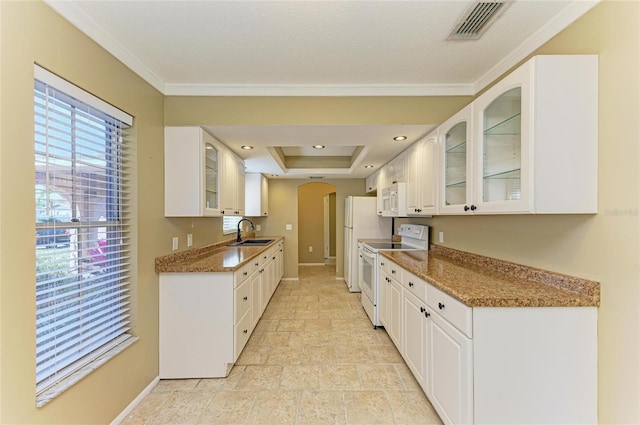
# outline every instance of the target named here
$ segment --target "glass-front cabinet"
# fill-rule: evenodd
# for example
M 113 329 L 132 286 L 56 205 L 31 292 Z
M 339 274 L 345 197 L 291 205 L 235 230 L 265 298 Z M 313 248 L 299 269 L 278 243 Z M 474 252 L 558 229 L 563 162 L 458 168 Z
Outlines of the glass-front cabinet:
M 567 214 L 597 213 L 598 158 L 598 57 L 591 55 L 545 55 L 532 58 L 484 92 L 475 101 L 448 120 L 439 127 L 441 157 L 440 214 L 501 214 L 524 213 Z
M 476 159 L 480 164 L 477 170 L 478 184 L 477 208 L 484 212 L 506 211 L 515 212 L 530 210 L 527 200 L 529 193 L 528 188 L 523 183 L 528 171 L 526 160 L 527 156 L 527 138 L 522 129 L 523 96 L 527 96 L 527 90 L 522 82 L 518 81 L 517 74 L 509 76 L 512 83 L 506 82 L 507 87 L 478 100 L 476 107 L 479 126 L 478 145 L 479 153 Z
M 442 185 L 439 210 L 439 214 L 460 214 L 471 210 L 472 188 L 471 180 L 472 176 L 472 150 L 473 146 L 472 139 L 472 118 L 473 104 L 470 104 L 446 121 L 439 127 L 440 137 L 442 173 L 440 181 Z
M 204 210 L 213 212 L 219 210 L 220 203 L 219 196 L 219 151 L 211 142 L 204 142 L 204 175 L 205 182 L 204 189 L 205 201 Z

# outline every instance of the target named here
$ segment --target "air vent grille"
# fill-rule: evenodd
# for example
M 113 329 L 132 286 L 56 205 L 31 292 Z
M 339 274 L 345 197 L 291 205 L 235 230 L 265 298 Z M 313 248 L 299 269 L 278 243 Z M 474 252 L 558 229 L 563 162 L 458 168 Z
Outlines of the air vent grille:
M 450 40 L 478 40 L 490 25 L 506 8 L 508 2 L 502 1 L 476 1 L 466 12 L 457 23 L 447 39 Z

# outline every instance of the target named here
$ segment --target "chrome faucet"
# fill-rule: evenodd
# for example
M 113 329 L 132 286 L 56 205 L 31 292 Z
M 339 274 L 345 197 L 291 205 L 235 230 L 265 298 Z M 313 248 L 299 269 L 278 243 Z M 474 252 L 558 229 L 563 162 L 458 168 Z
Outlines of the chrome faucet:
M 243 221 L 247 221 L 250 223 L 251 229 L 251 230 L 255 230 L 255 227 L 253 223 L 250 219 L 244 218 L 238 222 L 237 229 L 237 237 L 236 242 L 240 242 L 242 241 L 241 230 L 241 224 Z

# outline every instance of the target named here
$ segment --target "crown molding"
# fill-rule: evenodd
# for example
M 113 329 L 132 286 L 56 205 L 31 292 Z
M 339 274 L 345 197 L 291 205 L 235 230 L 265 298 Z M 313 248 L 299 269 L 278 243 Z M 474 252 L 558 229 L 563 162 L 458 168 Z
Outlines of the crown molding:
M 164 94 L 168 96 L 470 96 L 474 94 L 474 84 L 334 84 L 248 84 L 244 85 L 234 84 L 166 84 Z
M 79 8 L 75 2 L 56 0 L 43 0 L 47 5 L 71 24 L 97 43 L 135 73 L 159 91 L 164 94 L 165 83 L 153 72 L 136 57 L 132 54 L 120 43 L 115 39 L 109 35 L 107 31 Z
M 542 27 L 504 58 L 495 65 L 479 79 L 474 83 L 474 94 L 476 94 L 495 81 L 537 49 L 590 10 L 602 0 L 583 0 L 576 2 L 572 2 L 559 14 Z

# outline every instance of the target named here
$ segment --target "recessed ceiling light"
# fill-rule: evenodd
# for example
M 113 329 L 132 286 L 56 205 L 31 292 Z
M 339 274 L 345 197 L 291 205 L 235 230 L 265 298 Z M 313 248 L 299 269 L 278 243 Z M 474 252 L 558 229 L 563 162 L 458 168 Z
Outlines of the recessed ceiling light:
M 316 149 L 324 149 L 325 147 L 325 145 L 314 145 L 313 148 Z
M 393 140 L 398 141 L 402 141 L 407 139 L 407 137 L 405 136 L 397 136 L 393 138 Z
M 375 167 L 372 165 L 365 165 L 365 168 L 369 169 Z
M 246 150 L 251 150 L 255 148 L 252 146 L 247 145 L 243 145 L 242 147 L 241 145 L 241 149 Z

